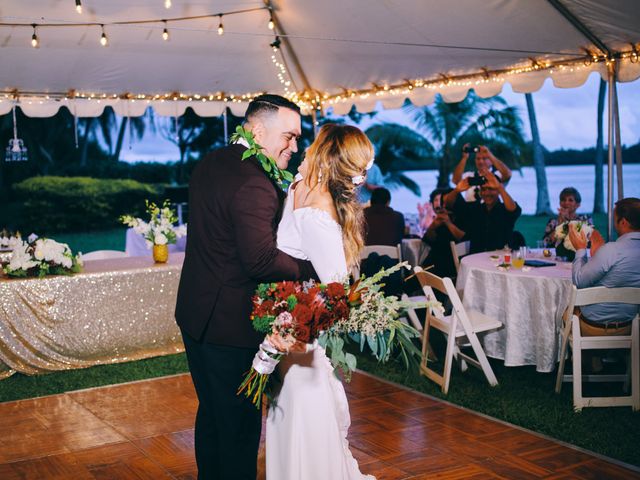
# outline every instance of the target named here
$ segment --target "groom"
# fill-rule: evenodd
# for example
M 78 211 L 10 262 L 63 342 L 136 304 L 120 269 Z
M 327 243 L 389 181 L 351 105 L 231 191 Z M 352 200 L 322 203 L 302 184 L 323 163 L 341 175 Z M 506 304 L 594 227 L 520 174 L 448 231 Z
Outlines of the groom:
M 201 160 L 192 173 L 189 189 L 189 231 L 175 314 L 182 333 L 192 378 L 199 402 L 195 425 L 195 450 L 199 479 L 255 479 L 257 454 L 261 428 L 261 413 L 243 396 L 237 396 L 236 391 L 251 364 L 262 338 L 251 326 L 252 297 L 258 282 L 315 278 L 311 263 L 292 258 L 276 248 L 276 233 L 285 195 L 267 175 L 256 158 L 240 159 L 247 147 L 237 143 L 212 152 Z M 297 141 L 301 133 L 300 109 L 293 102 L 276 95 L 260 95 L 250 103 L 246 112 L 244 128 L 252 132 L 256 141 L 281 169 L 286 168 L 291 157 L 297 150 Z

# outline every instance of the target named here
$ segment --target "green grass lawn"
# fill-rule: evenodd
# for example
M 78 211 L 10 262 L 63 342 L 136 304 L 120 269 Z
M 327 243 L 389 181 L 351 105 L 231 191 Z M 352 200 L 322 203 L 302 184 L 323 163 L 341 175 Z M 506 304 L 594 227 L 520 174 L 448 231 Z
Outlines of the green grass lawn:
M 125 250 L 125 246 L 126 228 L 115 229 L 99 231 L 76 233 L 65 233 L 53 234 L 49 237 L 57 241 L 69 244 L 73 252 L 81 252 L 85 253 L 97 250 Z

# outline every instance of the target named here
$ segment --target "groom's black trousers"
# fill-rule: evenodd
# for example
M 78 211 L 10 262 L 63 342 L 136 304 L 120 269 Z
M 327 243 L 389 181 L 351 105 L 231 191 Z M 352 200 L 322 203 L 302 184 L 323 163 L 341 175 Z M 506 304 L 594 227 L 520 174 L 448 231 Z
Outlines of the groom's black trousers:
M 192 378 L 199 402 L 195 425 L 195 450 L 199 480 L 255 480 L 257 472 L 257 457 L 261 428 L 261 409 L 257 409 L 244 395 L 236 395 L 237 388 L 250 368 L 257 349 L 250 349 L 216 345 L 197 341 L 182 329 L 182 334 Z

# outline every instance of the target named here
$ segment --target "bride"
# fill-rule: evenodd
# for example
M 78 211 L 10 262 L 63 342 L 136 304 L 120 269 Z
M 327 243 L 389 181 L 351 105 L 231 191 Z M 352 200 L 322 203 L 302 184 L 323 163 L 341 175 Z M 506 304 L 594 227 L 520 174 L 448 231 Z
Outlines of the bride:
M 356 127 L 327 124 L 323 126 L 299 168 L 301 179 L 291 186 L 277 234 L 278 248 L 295 257 L 311 261 L 322 283 L 341 281 L 348 275 L 349 268 L 358 262 L 363 243 L 362 232 L 362 210 L 356 199 L 356 190 L 373 161 L 374 151 L 369 139 Z M 282 350 L 291 352 L 283 358 L 278 366 L 281 387 L 268 411 L 266 438 L 266 472 L 268 480 L 334 480 L 375 479 L 362 474 L 349 448 L 347 437 L 350 420 L 347 399 L 342 384 L 335 375 L 323 348 L 319 346 L 305 354 L 301 345 L 286 345 L 283 339 L 272 337 L 272 342 Z

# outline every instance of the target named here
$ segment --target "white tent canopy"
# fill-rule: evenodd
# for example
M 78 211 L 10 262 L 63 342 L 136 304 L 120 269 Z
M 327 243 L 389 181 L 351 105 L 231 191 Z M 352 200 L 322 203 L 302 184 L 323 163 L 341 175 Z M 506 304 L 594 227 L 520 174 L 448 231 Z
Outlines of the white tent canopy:
M 594 70 L 607 77 L 607 63 L 615 67 L 618 81 L 631 81 L 640 77 L 640 10 L 635 0 L 358 0 L 275 0 L 268 4 L 260 0 L 213 1 L 179 0 L 82 0 L 82 14 L 77 14 L 73 0 L 5 0 L 0 5 L 0 93 L 0 114 L 8 113 L 16 101 L 28 116 L 52 116 L 64 104 L 77 116 L 98 116 L 108 104 L 120 115 L 139 116 L 151 105 L 158 115 L 181 115 L 189 105 L 201 116 L 221 115 L 226 105 L 236 114 L 243 114 L 247 99 L 260 92 L 290 93 L 311 109 L 333 106 L 336 113 L 345 113 L 355 104 L 360 111 L 371 111 L 380 100 L 386 108 L 399 107 L 407 96 L 417 105 L 430 104 L 438 92 L 449 102 L 463 99 L 471 87 L 484 98 L 498 94 L 507 82 L 518 92 L 534 92 L 550 77 L 557 87 L 579 87 Z M 103 29 L 109 41 L 105 48 L 99 42 Z M 275 31 L 267 27 L 271 15 L 275 21 Z M 38 49 L 30 46 L 34 33 L 38 41 Z M 271 46 L 277 37 L 281 48 L 276 51 Z M 171 37 L 166 41 L 161 37 L 165 27 Z M 224 35 L 217 34 L 220 22 L 224 27 Z

